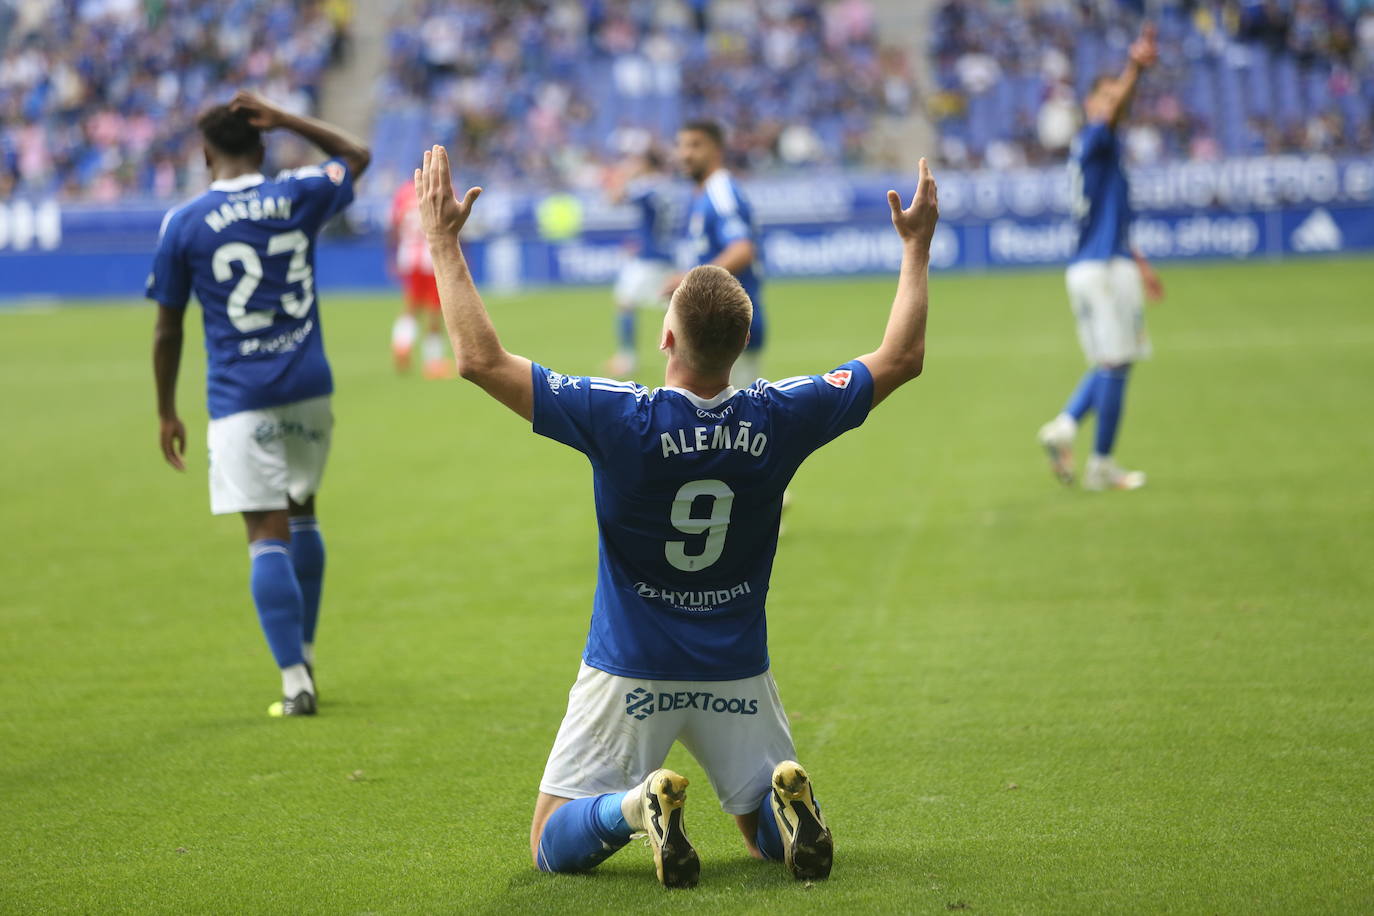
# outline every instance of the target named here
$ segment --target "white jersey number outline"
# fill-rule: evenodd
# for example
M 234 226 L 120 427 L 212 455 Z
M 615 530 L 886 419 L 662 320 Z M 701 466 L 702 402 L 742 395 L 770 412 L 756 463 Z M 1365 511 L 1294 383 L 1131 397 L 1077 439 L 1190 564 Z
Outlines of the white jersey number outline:
M 686 552 L 687 541 L 669 541 L 664 545 L 667 562 L 675 568 L 687 572 L 693 572 L 705 569 L 717 562 L 723 553 L 735 495 L 728 485 L 718 479 L 705 479 L 686 483 L 678 491 L 672 504 L 670 519 L 674 527 L 685 534 L 694 535 L 707 534 L 700 554 L 690 555 Z M 691 515 L 695 499 L 704 496 L 712 497 L 710 512 L 707 518 L 696 518 Z
M 240 333 L 248 333 L 270 326 L 275 318 L 272 310 L 249 310 L 248 305 L 263 277 L 262 262 L 256 250 L 244 242 L 229 242 L 217 248 L 212 257 L 212 269 L 215 281 L 225 283 L 233 279 L 232 263 L 242 264 L 243 272 L 227 300 L 227 313 L 231 322 Z M 307 258 L 310 244 L 309 237 L 300 229 L 270 236 L 266 252 L 270 256 L 292 252 L 286 275 L 286 283 L 300 283 L 301 295 L 287 291 L 280 298 L 282 309 L 293 318 L 305 317 L 314 302 L 313 285 L 313 272 Z

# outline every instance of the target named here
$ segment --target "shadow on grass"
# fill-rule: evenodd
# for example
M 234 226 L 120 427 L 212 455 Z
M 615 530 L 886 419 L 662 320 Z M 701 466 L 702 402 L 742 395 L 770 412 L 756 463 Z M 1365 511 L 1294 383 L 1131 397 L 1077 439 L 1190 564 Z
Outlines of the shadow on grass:
M 669 891 L 659 886 L 648 851 L 630 847 L 589 873 L 548 875 L 527 867 L 510 868 L 504 890 L 495 897 L 475 904 L 472 912 L 485 914 L 625 911 L 626 906 L 637 910 L 646 905 L 668 905 L 670 909 L 759 912 L 779 908 L 793 908 L 801 902 L 793 895 L 803 894 L 811 897 L 807 905 L 822 905 L 828 897 L 836 904 L 878 876 L 890 881 L 909 869 L 915 848 L 854 848 L 837 855 L 836 870 L 829 881 L 810 883 L 794 881 L 780 863 L 756 861 L 743 855 L 703 863 L 701 882 L 695 889 Z

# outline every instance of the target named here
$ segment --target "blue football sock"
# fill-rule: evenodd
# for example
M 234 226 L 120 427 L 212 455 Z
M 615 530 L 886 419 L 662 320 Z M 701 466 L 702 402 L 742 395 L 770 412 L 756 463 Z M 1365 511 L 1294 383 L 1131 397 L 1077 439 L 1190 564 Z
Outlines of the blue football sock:
M 1098 370 L 1095 401 L 1094 405 L 1098 413 L 1094 449 L 1096 455 L 1107 456 L 1112 453 L 1123 408 L 1124 394 L 1129 370 L 1128 366 Z
M 1099 371 L 1095 369 L 1089 369 L 1082 378 L 1066 405 L 1063 412 L 1079 423 L 1092 408 L 1094 401 Z
M 309 644 L 314 644 L 319 611 L 325 565 L 325 549 L 317 520 L 312 516 L 291 517 L 289 524 L 291 534 L 290 555 L 302 595 L 303 605 L 303 642 Z
M 537 864 L 540 870 L 551 872 L 580 872 L 592 869 L 628 843 L 631 831 L 620 812 L 620 803 L 624 793 L 613 794 L 577 799 L 563 805 L 554 812 L 545 824 L 538 846 Z M 609 814 L 613 804 L 615 814 Z
M 617 312 L 617 338 L 620 351 L 625 354 L 632 355 L 636 353 L 636 315 L 634 309 Z
M 772 808 L 770 791 L 763 799 L 758 810 L 758 824 L 755 840 L 756 844 L 765 857 L 771 860 L 782 861 L 785 855 L 780 834 Z
M 251 560 L 250 588 L 267 641 L 278 666 L 282 668 L 303 663 L 303 599 L 286 542 L 275 539 L 264 539 L 252 542 L 249 548 Z

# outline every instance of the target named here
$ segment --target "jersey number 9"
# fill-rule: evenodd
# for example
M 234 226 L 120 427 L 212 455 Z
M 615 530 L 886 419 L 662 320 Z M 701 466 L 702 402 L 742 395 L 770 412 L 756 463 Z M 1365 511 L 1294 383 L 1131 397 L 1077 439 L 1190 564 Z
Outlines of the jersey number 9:
M 667 562 L 679 571 L 692 572 L 703 570 L 718 561 L 724 549 L 734 497 L 733 491 L 722 481 L 714 479 L 687 482 L 679 489 L 672 504 L 670 517 L 673 527 L 687 535 L 706 535 L 705 542 L 699 554 L 687 554 L 687 541 L 669 541 L 664 545 Z M 710 497 L 709 517 L 704 518 L 694 517 L 691 510 L 699 497 Z

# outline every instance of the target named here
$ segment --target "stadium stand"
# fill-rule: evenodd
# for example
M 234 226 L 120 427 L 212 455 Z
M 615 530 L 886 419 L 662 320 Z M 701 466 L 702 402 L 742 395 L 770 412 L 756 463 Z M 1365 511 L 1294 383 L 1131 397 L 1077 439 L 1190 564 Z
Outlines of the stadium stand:
M 1211 160 L 1227 156 L 1293 152 L 1367 153 L 1374 145 L 1374 4 L 1366 0 L 1246 0 L 1233 2 L 1151 4 L 1150 15 L 1159 25 L 1160 64 L 1142 85 L 1125 138 L 1131 161 L 1141 164 L 1180 159 Z M 937 86 L 929 102 L 941 135 L 941 159 L 951 165 L 1002 168 L 1061 161 L 1075 129 L 1078 101 L 1098 74 L 1119 72 L 1140 20 L 1139 6 L 1131 3 L 1056 2 L 1016 5 L 988 0 L 947 0 L 933 16 L 930 43 Z
M 1001 0 L 920 0 L 926 39 L 905 49 L 888 43 L 880 23 L 894 0 L 403 0 L 389 25 L 371 103 L 376 192 L 409 174 L 415 150 L 435 141 L 451 144 L 471 180 L 573 188 L 596 187 L 608 160 L 669 138 L 684 119 L 705 116 L 731 125 L 731 162 L 757 173 L 816 167 L 891 168 L 893 133 L 877 129 L 928 115 L 940 132 L 940 163 L 965 169 L 1060 163 L 1078 121 L 1078 98 L 1097 75 L 1118 70 L 1142 13 L 1139 1 L 1082 0 L 1012 3 Z M 192 125 L 197 111 L 241 85 L 255 87 L 301 111 L 318 112 L 324 77 L 348 43 L 349 0 L 235 0 L 215 5 L 185 0 L 0 0 L 0 199 L 19 194 L 106 202 L 126 197 L 175 198 L 204 181 Z M 1284 152 L 1367 153 L 1374 143 L 1374 0 L 1166 0 L 1148 4 L 1160 27 L 1161 64 L 1144 84 L 1125 138 L 1132 163 Z M 288 166 L 305 152 L 274 147 L 273 162 Z M 373 75 L 343 71 L 354 88 L 374 81 Z
M 344 51 L 344 7 L 338 3 L 244 0 L 213 4 L 186 0 L 12 0 L 0 6 L 0 200 L 15 194 L 58 195 L 65 199 L 110 201 L 129 196 L 172 198 L 204 180 L 193 121 L 202 107 L 227 98 L 237 86 L 254 87 L 300 112 L 315 112 L 322 72 Z M 274 160 L 287 165 L 292 150 L 275 149 Z
M 661 3 L 631 2 L 422 3 L 400 13 L 391 30 L 389 65 L 378 86 L 379 114 L 373 136 L 381 172 L 398 167 L 389 157 L 403 157 L 408 167 L 418 138 L 454 143 L 460 159 L 476 180 L 517 178 L 578 188 L 595 184 L 604 160 L 671 138 L 678 124 L 693 117 L 711 117 L 731 127 L 733 161 L 759 171 L 819 165 L 860 166 L 870 159 L 864 138 L 875 115 L 907 113 L 915 99 L 905 55 L 880 44 L 869 0 L 829 2 L 715 2 Z

